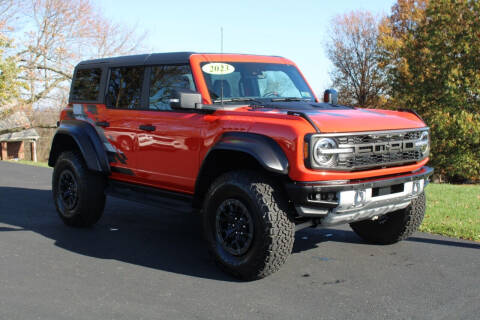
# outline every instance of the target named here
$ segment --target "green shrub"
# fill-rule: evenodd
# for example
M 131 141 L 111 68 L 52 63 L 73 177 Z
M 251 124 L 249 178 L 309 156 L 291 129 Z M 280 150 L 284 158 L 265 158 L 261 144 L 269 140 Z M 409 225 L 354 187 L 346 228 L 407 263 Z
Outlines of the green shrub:
M 426 120 L 431 129 L 431 160 L 430 164 L 435 168 L 436 173 L 446 180 L 452 182 L 480 182 L 480 115 L 462 110 L 454 113 L 444 111 L 436 110 L 430 113 Z

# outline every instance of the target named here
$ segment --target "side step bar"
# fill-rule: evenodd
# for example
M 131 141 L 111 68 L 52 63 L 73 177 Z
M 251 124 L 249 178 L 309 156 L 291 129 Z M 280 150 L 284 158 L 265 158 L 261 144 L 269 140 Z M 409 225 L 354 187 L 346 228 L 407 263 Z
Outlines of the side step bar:
M 181 213 L 192 213 L 193 209 L 192 205 L 193 201 L 193 196 L 175 192 L 134 184 L 114 180 L 110 180 L 105 192 L 107 195 L 126 200 L 128 200 L 150 205 L 164 209 Z M 319 225 L 319 221 L 315 219 L 309 219 L 299 223 L 297 223 L 295 227 L 296 231 L 311 227 L 316 227 Z
M 180 193 L 134 184 L 113 180 L 109 180 L 105 193 L 111 196 L 127 200 L 134 201 L 178 212 L 191 213 L 193 210 L 192 206 L 193 196 L 187 195 Z

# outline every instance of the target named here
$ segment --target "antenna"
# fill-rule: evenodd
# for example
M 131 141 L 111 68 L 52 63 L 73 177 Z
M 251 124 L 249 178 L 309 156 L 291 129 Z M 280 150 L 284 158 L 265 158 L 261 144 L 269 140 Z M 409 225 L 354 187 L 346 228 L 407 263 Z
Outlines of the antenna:
M 221 106 L 223 107 L 224 88 L 224 76 L 222 72 L 221 79 Z M 221 35 L 221 45 L 220 52 L 222 57 L 221 62 L 223 62 L 223 25 L 220 29 Z
M 223 27 L 221 27 L 221 54 L 223 54 Z

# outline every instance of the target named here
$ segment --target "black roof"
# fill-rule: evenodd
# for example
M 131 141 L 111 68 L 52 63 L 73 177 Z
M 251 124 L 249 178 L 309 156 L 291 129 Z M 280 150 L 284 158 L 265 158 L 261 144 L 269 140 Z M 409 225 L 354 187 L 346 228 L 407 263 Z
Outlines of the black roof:
M 165 64 L 180 64 L 189 63 L 189 57 L 196 52 L 171 52 L 169 53 L 159 53 L 147 54 L 124 56 L 108 58 L 97 59 L 91 60 L 86 60 L 79 63 L 78 66 L 83 66 L 93 64 L 99 64 L 120 65 L 124 66 L 129 65 L 142 65 Z
M 81 62 L 76 66 L 79 67 L 94 64 L 107 64 L 110 66 L 121 66 L 146 65 L 169 64 L 188 64 L 191 54 L 197 54 L 197 52 L 170 52 L 168 53 L 158 53 L 146 54 L 123 56 L 116 57 L 87 60 Z M 255 55 L 253 54 L 241 54 L 244 55 Z M 201 54 L 207 54 L 206 52 Z M 272 56 L 275 57 L 280 57 L 278 56 Z

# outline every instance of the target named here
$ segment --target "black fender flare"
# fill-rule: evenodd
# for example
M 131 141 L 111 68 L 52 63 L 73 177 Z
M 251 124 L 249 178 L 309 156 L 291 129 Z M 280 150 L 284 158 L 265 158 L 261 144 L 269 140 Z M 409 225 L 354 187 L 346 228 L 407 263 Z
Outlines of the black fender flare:
M 109 162 L 107 152 L 95 128 L 89 123 L 85 121 L 75 120 L 62 120 L 54 136 L 50 153 L 48 165 L 52 167 L 55 166 L 56 159 L 61 151 L 61 140 L 66 136 L 70 137 L 75 143 L 84 159 L 88 169 L 94 171 L 110 175 L 111 171 Z
M 217 151 L 232 151 L 247 154 L 257 161 L 266 171 L 282 175 L 287 175 L 289 171 L 289 162 L 283 150 L 276 141 L 269 137 L 261 134 L 242 132 L 225 132 L 219 139 L 214 146 L 212 146 L 205 156 L 203 160 L 196 180 L 193 204 L 194 208 L 200 208 L 203 202 L 203 198 L 211 182 L 213 182 L 214 177 L 208 173 L 212 165 L 214 166 L 212 155 Z
M 271 172 L 285 175 L 288 174 L 289 168 L 289 162 L 284 152 L 277 142 L 270 137 L 261 134 L 242 132 L 226 132 L 221 137 L 217 143 L 211 148 L 205 157 L 204 162 L 208 159 L 208 155 L 214 151 L 219 150 L 227 150 L 243 152 L 248 154 L 255 158 L 264 169 Z

